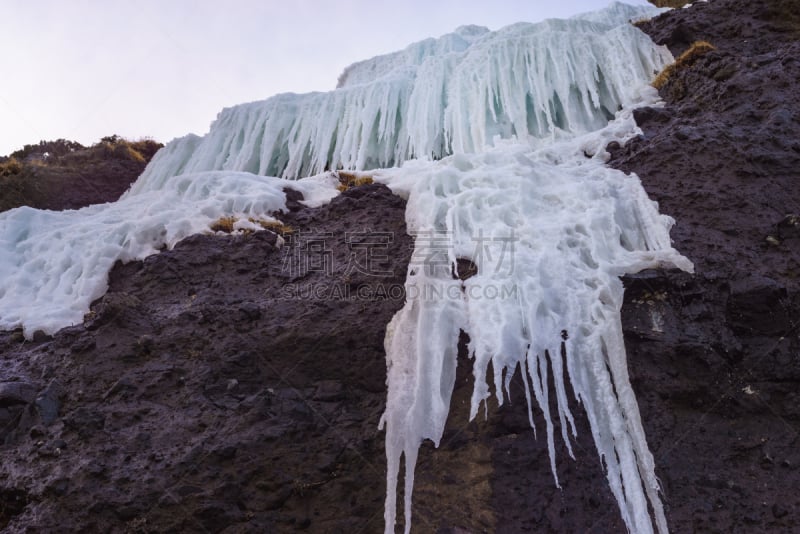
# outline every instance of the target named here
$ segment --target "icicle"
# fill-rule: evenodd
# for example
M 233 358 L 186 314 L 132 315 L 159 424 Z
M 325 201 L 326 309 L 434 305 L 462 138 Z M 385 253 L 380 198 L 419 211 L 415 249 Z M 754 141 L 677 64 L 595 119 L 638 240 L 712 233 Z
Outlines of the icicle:
M 465 326 L 464 300 L 459 297 L 461 293 L 460 282 L 451 280 L 448 265 L 440 265 L 433 274 L 420 271 L 409 275 L 406 288 L 407 295 L 415 295 L 408 305 L 396 315 L 387 328 L 385 343 L 387 358 L 388 381 L 392 384 L 387 402 L 389 406 L 380 423 L 381 428 L 386 427 L 386 450 L 388 471 L 385 516 L 387 532 L 394 532 L 396 509 L 396 487 L 401 456 L 405 457 L 405 502 L 404 506 L 406 533 L 411 529 L 411 501 L 418 448 L 424 439 L 430 439 L 438 446 L 443 432 L 455 380 L 457 345 L 451 342 Z M 441 299 L 440 295 L 455 295 L 457 298 Z
M 205 137 L 174 140 L 153 160 L 131 191 L 151 190 L 175 174 L 217 170 L 241 171 L 293 179 L 339 168 L 363 170 L 396 166 L 411 158 L 437 158 L 453 153 L 479 151 L 494 143 L 494 137 L 511 138 L 546 137 L 561 131 L 579 133 L 601 128 L 619 107 L 632 103 L 636 81 L 648 78 L 672 59 L 665 48 L 657 46 L 627 20 L 656 12 L 655 8 L 613 5 L 590 20 L 581 18 L 517 24 L 492 32 L 480 27 L 463 27 L 451 34 L 411 45 L 406 50 L 357 63 L 343 73 L 338 90 L 325 93 L 285 94 L 223 110 Z
M 562 437 L 571 455 L 570 438 L 576 429 L 568 404 L 566 379 L 584 409 L 611 489 L 629 532 L 668 532 L 651 455 L 648 450 L 635 398 L 628 379 L 619 315 L 623 289 L 617 276 L 647 268 L 671 266 L 691 271 L 692 264 L 671 248 L 668 232 L 673 220 L 658 213 L 636 177 L 606 168 L 599 158 L 587 160 L 582 150 L 635 134 L 631 110 L 624 110 L 607 128 L 533 150 L 521 143 L 502 143 L 479 154 L 450 156 L 438 162 L 411 162 L 402 168 L 379 171 L 376 177 L 407 198 L 407 224 L 411 232 L 418 232 L 413 258 L 442 257 L 423 231 L 432 229 L 450 238 L 446 256 L 468 258 L 478 266 L 477 274 L 465 281 L 423 276 L 425 264 L 411 264 L 406 305 L 394 318 L 387 333 L 388 395 L 385 417 L 389 473 L 387 489 L 386 532 L 393 532 L 396 473 L 401 455 L 406 457 L 406 526 L 408 530 L 414 463 L 422 439 L 438 442 L 444 428 L 453 382 L 456 346 L 460 329 L 469 334 L 475 380 L 470 417 L 474 418 L 490 393 L 485 374 L 491 362 L 498 402 L 502 404 L 512 373 L 519 368 L 524 374 L 528 407 L 534 400 L 543 413 L 552 473 L 557 486 L 553 414 L 559 417 Z M 432 302 L 419 298 L 421 286 L 462 286 Z M 551 405 L 548 383 L 553 381 L 555 406 Z M 446 368 L 440 380 L 432 374 Z

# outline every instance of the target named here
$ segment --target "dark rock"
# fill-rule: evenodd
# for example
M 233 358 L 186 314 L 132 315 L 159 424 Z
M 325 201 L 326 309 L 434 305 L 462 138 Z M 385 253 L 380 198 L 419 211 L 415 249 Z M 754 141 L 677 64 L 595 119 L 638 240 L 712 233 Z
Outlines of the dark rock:
M 775 32 L 773 28 L 798 19 L 800 1 L 769 1 L 717 0 L 670 12 L 638 26 L 679 55 L 693 40 L 707 40 L 718 49 L 700 58 L 691 68 L 679 70 L 673 81 L 681 90 L 661 92 L 670 121 L 642 120 L 644 139 L 637 138 L 612 154 L 611 165 L 638 175 L 651 198 L 659 203 L 660 211 L 677 219 L 671 234 L 674 246 L 694 262 L 696 275 L 683 280 L 668 277 L 625 278 L 626 292 L 622 314 L 630 372 L 648 439 L 668 503 L 667 518 L 672 531 L 747 532 L 793 531 L 800 523 L 797 508 L 784 498 L 794 494 L 792 475 L 778 474 L 795 449 L 792 427 L 798 422 L 795 392 L 800 384 L 799 343 L 795 317 L 800 316 L 798 285 L 800 249 L 788 235 L 791 225 L 780 225 L 781 214 L 797 213 L 797 173 L 800 157 L 791 144 L 800 137 L 800 121 L 784 104 L 793 100 L 800 64 L 784 59 L 800 53 L 799 32 Z M 639 334 L 651 310 L 642 296 L 655 290 L 665 295 L 663 304 L 672 322 L 661 337 Z M 690 480 L 716 480 L 714 501 Z M 765 503 L 781 503 L 780 518 L 766 512 Z
M 718 82 L 722 82 L 729 79 L 736 73 L 738 69 L 735 65 L 726 65 L 716 69 L 712 75 L 713 79 Z
M 65 495 L 69 491 L 70 483 L 70 479 L 62 477 L 58 477 L 51 481 L 46 484 L 45 489 L 46 493 L 51 493 L 56 496 L 61 497 Z
M 782 506 L 777 504 L 773 504 L 772 509 L 772 513 L 773 515 L 776 519 L 780 519 L 788 515 L 789 512 Z
M 637 124 L 641 126 L 649 122 L 664 123 L 670 121 L 670 113 L 663 108 L 653 107 L 642 107 L 634 110 L 633 114 Z
M 727 302 L 727 314 L 730 326 L 736 331 L 768 335 L 779 335 L 787 333 L 791 326 L 790 318 L 786 312 L 787 289 L 774 280 L 763 276 L 748 276 L 733 281 L 730 286 L 730 296 Z
M 217 457 L 221 460 L 230 460 L 234 458 L 237 451 L 237 447 L 233 445 L 227 445 L 216 450 L 215 453 Z
M 677 140 L 684 141 L 691 141 L 695 142 L 700 139 L 700 136 L 697 134 L 695 129 L 691 127 L 678 127 L 675 131 L 675 136 Z
M 286 196 L 286 207 L 290 212 L 294 212 L 298 211 L 304 207 L 302 203 L 301 203 L 304 199 L 304 195 L 299 191 L 287 187 L 282 190 Z
M 88 329 L 93 330 L 112 321 L 116 321 L 120 324 L 126 324 L 130 322 L 137 321 L 139 317 L 142 317 L 141 302 L 138 297 L 124 292 L 115 292 L 109 291 L 101 298 L 97 304 L 93 306 L 89 319 L 86 323 Z
M 53 338 L 41 330 L 36 330 L 32 336 L 32 341 L 36 343 L 41 343 L 49 341 Z
M 324 380 L 319 382 L 313 398 L 315 400 L 326 402 L 333 402 L 342 400 L 345 396 L 344 388 L 341 382 Z
M 25 342 L 25 337 L 24 333 L 21 328 L 11 333 L 9 339 L 12 343 L 21 343 Z
M 116 381 L 103 395 L 104 400 L 111 396 L 118 394 L 127 390 L 135 389 L 134 384 L 127 378 L 123 377 Z
M 31 384 L 24 382 L 0 382 L 0 408 L 14 404 L 30 404 L 35 400 L 37 388 Z
M 38 394 L 35 403 L 39 416 L 45 425 L 49 425 L 56 421 L 58 417 L 61 404 L 61 397 L 63 394 L 63 388 L 57 381 L 53 380 L 47 387 Z
M 80 407 L 64 417 L 64 423 L 66 427 L 79 433 L 80 436 L 85 438 L 98 431 L 103 429 L 105 425 L 105 417 L 101 412 L 88 409 L 84 407 Z
M 775 225 L 777 235 L 781 239 L 787 239 L 800 238 L 800 216 L 793 214 L 792 214 L 786 216 Z
M 80 338 L 73 343 L 72 342 L 70 349 L 72 353 L 78 354 L 83 353 L 92 349 L 95 348 L 95 340 L 87 336 Z
M 11 519 L 21 514 L 25 509 L 29 501 L 29 497 L 26 492 L 19 489 L 0 487 L 0 529 L 5 528 Z
M 258 319 L 262 316 L 262 311 L 260 307 L 256 304 L 251 302 L 240 304 L 239 310 L 242 320 L 249 321 L 253 321 Z
M 467 280 L 478 273 L 478 269 L 476 264 L 467 258 L 457 258 L 455 268 L 452 273 L 453 279 Z

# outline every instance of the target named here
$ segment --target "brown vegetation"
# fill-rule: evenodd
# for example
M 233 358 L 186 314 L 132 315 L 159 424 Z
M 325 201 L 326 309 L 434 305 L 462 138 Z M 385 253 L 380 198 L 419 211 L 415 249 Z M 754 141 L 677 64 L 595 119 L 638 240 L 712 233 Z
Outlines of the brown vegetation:
M 341 193 L 353 187 L 357 187 L 374 183 L 372 176 L 360 174 L 353 172 L 343 171 L 339 170 L 335 174 L 340 183 L 337 188 Z
M 238 219 L 232 216 L 222 217 L 210 224 L 210 228 L 212 231 L 217 232 L 232 233 L 234 229 L 234 225 Z
M 268 221 L 260 219 L 249 218 L 249 221 L 255 223 L 259 225 L 263 228 L 278 234 L 284 236 L 294 233 L 294 229 L 290 226 L 286 225 L 280 221 Z
M 665 86 L 667 82 L 671 79 L 678 70 L 691 66 L 698 58 L 707 53 L 717 49 L 713 45 L 705 41 L 696 41 L 671 64 L 666 66 L 658 76 L 653 81 L 651 85 L 657 89 L 660 89 Z
M 12 176 L 20 173 L 22 169 L 22 166 L 16 158 L 12 157 L 5 161 L 0 164 L 0 177 Z

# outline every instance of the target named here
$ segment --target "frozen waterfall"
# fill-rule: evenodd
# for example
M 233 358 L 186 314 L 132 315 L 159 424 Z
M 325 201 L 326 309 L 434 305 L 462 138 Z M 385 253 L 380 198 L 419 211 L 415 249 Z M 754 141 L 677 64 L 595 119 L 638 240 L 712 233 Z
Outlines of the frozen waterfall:
M 241 171 L 292 179 L 341 168 L 358 170 L 391 167 L 413 158 L 439 158 L 452 153 L 477 152 L 494 143 L 495 135 L 503 138 L 554 137 L 601 128 L 620 108 L 633 104 L 636 85 L 657 73 L 672 57 L 627 21 L 654 13 L 652 8 L 615 4 L 600 12 L 568 20 L 547 20 L 536 24 L 518 23 L 494 32 L 475 26 L 461 27 L 454 33 L 414 44 L 402 51 L 358 63 L 344 71 L 339 89 L 327 93 L 285 94 L 223 110 L 205 137 L 189 136 L 172 142 L 154 158 L 131 193 L 155 187 L 177 174 L 216 170 Z
M 287 178 L 315 206 L 338 194 L 328 169 L 374 169 L 374 178 L 408 199 L 407 223 L 416 240 L 407 278 L 405 306 L 387 327 L 388 400 L 381 424 L 385 427 L 387 460 L 386 533 L 395 532 L 400 459 L 405 456 L 405 531 L 410 531 L 415 462 L 421 441 L 441 439 L 453 389 L 459 331 L 468 332 L 475 377 L 471 417 L 491 395 L 485 376 L 491 362 L 494 393 L 502 404 L 510 378 L 518 368 L 525 379 L 528 407 L 542 409 L 555 484 L 555 439 L 563 439 L 568 448 L 575 430 L 568 402 L 570 388 L 585 411 L 608 481 L 629 532 L 667 532 L 654 466 L 629 380 L 619 315 L 623 291 L 619 275 L 666 265 L 691 270 L 693 265 L 670 246 L 669 229 L 672 223 L 647 197 L 638 178 L 604 167 L 605 147 L 611 140 L 622 142 L 639 132 L 632 117 L 633 106 L 656 103 L 657 93 L 646 85 L 672 57 L 628 22 L 659 11 L 616 3 L 604 10 L 566 20 L 520 23 L 495 31 L 468 25 L 442 37 L 418 42 L 402 51 L 353 64 L 341 75 L 338 89 L 327 93 L 285 94 L 223 110 L 204 137 L 190 135 L 167 144 L 119 202 L 72 211 L 52 212 L 21 208 L 0 214 L 0 329 L 22 327 L 29 338 L 37 329 L 50 333 L 81 321 L 92 300 L 103 294 L 113 262 L 140 259 L 203 229 L 220 216 L 265 217 L 284 206 Z M 451 270 L 462 257 L 477 265 L 477 274 L 465 281 L 452 278 Z M 554 436 L 553 416 L 560 421 L 561 437 Z M 551 406 L 550 378 L 555 389 Z

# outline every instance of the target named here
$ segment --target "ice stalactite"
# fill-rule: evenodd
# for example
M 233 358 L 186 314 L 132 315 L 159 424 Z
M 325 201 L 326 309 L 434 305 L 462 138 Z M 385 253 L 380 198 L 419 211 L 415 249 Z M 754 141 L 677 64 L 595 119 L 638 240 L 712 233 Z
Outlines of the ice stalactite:
M 494 143 L 495 136 L 520 139 L 589 131 L 601 127 L 620 107 L 630 105 L 637 80 L 649 78 L 672 59 L 669 53 L 627 22 L 658 10 L 614 4 L 610 8 L 584 18 L 515 24 L 493 32 L 473 26 L 459 28 L 455 33 L 411 45 L 406 50 L 358 63 L 346 70 L 337 90 L 325 93 L 281 94 L 266 100 L 224 109 L 203 138 L 177 139 L 156 155 L 132 191 L 148 190 L 177 174 L 216 170 L 241 171 L 293 179 L 339 168 L 362 170 L 395 166 L 414 158 L 439 158 L 452 153 L 477 152 Z
M 410 529 L 414 468 L 420 443 L 428 438 L 438 445 L 445 425 L 454 383 L 459 330 L 469 334 L 475 382 L 470 415 L 474 417 L 491 392 L 485 376 L 491 362 L 496 398 L 502 405 L 511 375 L 519 368 L 526 378 L 529 410 L 534 401 L 544 414 L 546 439 L 556 485 L 554 417 L 559 417 L 562 438 L 569 448 L 575 424 L 567 402 L 570 388 L 586 412 L 597 449 L 624 522 L 632 533 L 667 532 L 651 453 L 648 448 L 628 374 L 620 320 L 623 291 L 619 276 L 647 268 L 676 267 L 691 271 L 692 264 L 671 247 L 668 233 L 673 221 L 659 213 L 642 188 L 638 178 L 604 167 L 602 147 L 610 140 L 632 135 L 637 131 L 628 109 L 602 130 L 534 149 L 519 143 L 503 143 L 480 154 L 454 155 L 437 162 L 410 162 L 402 168 L 380 171 L 377 178 L 408 198 L 407 222 L 416 242 L 406 285 L 407 301 L 387 330 L 388 401 L 382 424 L 386 429 L 388 471 L 385 531 L 393 533 L 396 517 L 395 493 L 401 458 L 405 457 L 405 526 Z M 466 258 L 477 264 L 478 274 L 462 282 L 450 276 L 456 258 Z M 550 405 L 549 376 L 554 384 L 555 405 Z

